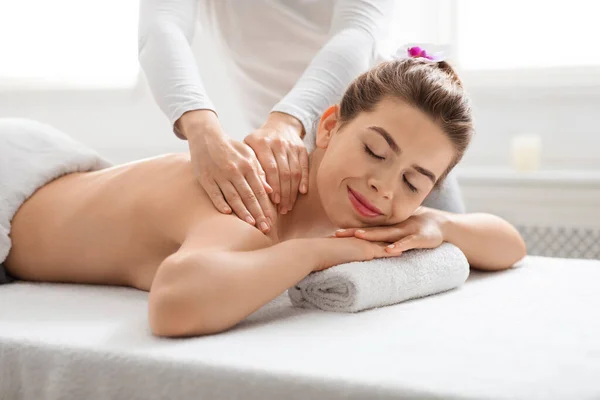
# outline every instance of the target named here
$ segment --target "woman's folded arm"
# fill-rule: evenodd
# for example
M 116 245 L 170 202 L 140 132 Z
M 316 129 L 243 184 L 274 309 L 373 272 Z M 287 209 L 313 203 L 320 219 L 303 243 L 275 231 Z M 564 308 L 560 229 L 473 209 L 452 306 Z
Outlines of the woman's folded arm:
M 458 214 L 442 212 L 446 217 L 443 226 L 444 240 L 453 244 L 460 248 L 473 268 L 485 270 L 497 270 L 509 268 L 526 255 L 526 246 L 520 234 L 511 224 L 499 217 L 489 214 L 481 213 Z
M 301 280 L 319 265 L 320 248 L 316 239 L 298 239 L 280 243 L 270 247 L 252 251 L 204 250 L 182 249 L 165 260 L 159 268 L 151 288 L 149 299 L 149 323 L 154 334 L 160 336 L 190 336 L 216 333 L 230 328 Z
M 153 333 L 158 336 L 192 336 L 216 333 L 229 329 L 300 281 L 310 273 L 351 261 L 362 261 L 391 256 L 385 252 L 385 245 L 356 238 L 312 238 L 308 239 L 293 239 L 260 249 L 247 251 L 234 251 L 211 248 L 196 250 L 193 245 L 185 246 L 164 261 L 159 268 L 152 285 L 149 298 L 149 322 Z

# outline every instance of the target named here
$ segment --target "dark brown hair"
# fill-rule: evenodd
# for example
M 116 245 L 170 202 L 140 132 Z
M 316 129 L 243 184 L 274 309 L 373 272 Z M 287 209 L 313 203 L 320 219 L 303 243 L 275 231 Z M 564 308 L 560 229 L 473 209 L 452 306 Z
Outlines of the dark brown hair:
M 384 62 L 362 74 L 352 82 L 344 94 L 340 106 L 340 118 L 342 125 L 350 121 L 360 113 L 372 111 L 381 100 L 386 97 L 398 98 L 422 111 L 438 124 L 447 135 L 455 147 L 456 155 L 447 169 L 435 185 L 439 185 L 464 155 L 474 131 L 473 125 L 471 104 L 460 80 L 451 66 L 446 61 L 436 62 L 431 62 L 414 58 Z

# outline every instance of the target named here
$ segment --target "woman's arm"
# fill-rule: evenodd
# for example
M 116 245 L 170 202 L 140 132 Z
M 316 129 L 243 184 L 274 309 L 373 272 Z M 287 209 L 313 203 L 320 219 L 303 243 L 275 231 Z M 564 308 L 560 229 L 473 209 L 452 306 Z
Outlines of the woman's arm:
M 149 299 L 149 322 L 154 335 L 171 337 L 200 335 L 217 333 L 230 328 L 301 280 L 310 273 L 349 261 L 359 261 L 388 256 L 382 245 L 354 238 L 323 238 L 319 239 L 296 239 L 283 242 L 263 249 L 248 251 L 234 251 L 213 249 L 195 250 L 192 243 L 183 246 L 181 250 L 165 260 L 160 266 L 151 288 Z
M 184 113 L 194 110 L 210 110 L 214 111 L 214 107 L 207 94 L 196 64 L 191 48 L 191 43 L 194 36 L 197 12 L 197 0 L 141 0 L 139 14 L 138 37 L 138 53 L 140 63 L 156 102 L 160 108 L 169 119 L 177 136 L 183 138 L 181 127 L 176 126 L 176 123 Z M 191 123 L 199 118 L 194 114 Z
M 412 216 L 400 223 L 390 226 L 359 229 L 354 228 L 336 231 L 336 236 L 341 237 L 355 236 L 362 239 L 373 241 L 383 241 L 391 244 L 386 251 L 392 255 L 399 255 L 408 250 L 420 248 L 436 248 L 444 242 L 452 243 L 464 253 L 471 267 L 484 270 L 497 270 L 509 268 L 526 255 L 526 246 L 518 231 L 509 223 L 501 218 L 493 215 L 480 213 L 458 214 L 424 207 L 420 207 Z
M 465 255 L 473 268 L 485 270 L 497 270 L 509 268 L 526 255 L 526 246 L 519 232 L 509 223 L 501 218 L 494 215 L 482 213 L 459 214 L 437 211 L 445 216 L 442 228 L 444 240 L 457 246 Z
M 335 7 L 330 34 L 330 38 L 313 59 L 302 76 L 288 94 L 274 107 L 272 111 L 286 113 L 296 118 L 302 123 L 305 132 L 310 132 L 312 123 L 318 119 L 323 111 L 332 104 L 339 102 L 343 92 L 351 81 L 363 72 L 367 70 L 375 56 L 376 44 L 381 38 L 393 10 L 394 0 L 339 0 Z

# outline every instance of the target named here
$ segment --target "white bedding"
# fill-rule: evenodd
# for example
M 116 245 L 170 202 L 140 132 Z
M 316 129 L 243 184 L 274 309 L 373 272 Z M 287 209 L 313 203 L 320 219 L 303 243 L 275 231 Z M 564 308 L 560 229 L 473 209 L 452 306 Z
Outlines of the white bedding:
M 449 399 L 600 399 L 600 261 L 527 257 L 521 267 L 499 273 L 473 273 L 464 286 L 448 293 L 355 314 L 345 314 L 293 308 L 285 294 L 266 306 L 231 331 L 215 336 L 176 340 L 156 339 L 149 334 L 146 315 L 147 293 L 123 288 L 19 283 L 0 286 L 0 400 L 9 399 L 253 399 L 285 398 L 290 399 L 440 398 Z

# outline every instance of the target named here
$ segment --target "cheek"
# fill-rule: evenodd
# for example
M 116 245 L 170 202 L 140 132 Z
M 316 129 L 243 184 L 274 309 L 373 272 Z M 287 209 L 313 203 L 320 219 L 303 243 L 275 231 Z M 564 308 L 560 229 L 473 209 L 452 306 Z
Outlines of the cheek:
M 319 193 L 324 194 L 328 192 L 335 180 L 337 175 L 337 172 L 334 165 L 332 165 L 325 160 L 324 159 L 319 168 L 318 172 L 316 176 L 316 181 Z
M 404 195 L 398 197 L 394 205 L 393 220 L 391 223 L 398 223 L 403 221 L 409 218 L 421 205 L 425 197 L 426 196 L 416 196 Z
M 340 183 L 346 176 L 346 171 L 347 163 L 344 158 L 339 156 L 337 149 L 334 149 L 327 152 L 324 156 L 319 167 L 317 178 L 317 182 L 321 185 L 323 190 L 331 189 L 339 187 Z
M 335 198 L 334 193 L 337 186 L 335 174 L 336 172 L 330 168 L 325 164 L 322 163 L 316 176 L 316 185 L 322 205 L 327 209 L 331 207 L 333 202 Z
M 414 210 L 409 209 L 405 207 L 397 207 L 394 212 L 393 218 L 389 223 L 393 224 L 399 223 L 409 218 Z
M 315 184 L 318 191 L 321 204 L 328 219 L 332 222 L 334 226 L 341 228 L 347 228 L 360 227 L 354 217 L 352 213 L 347 199 L 347 195 L 344 185 L 342 184 L 345 177 L 344 171 L 337 166 L 326 167 L 326 165 L 321 164 L 315 180 Z

